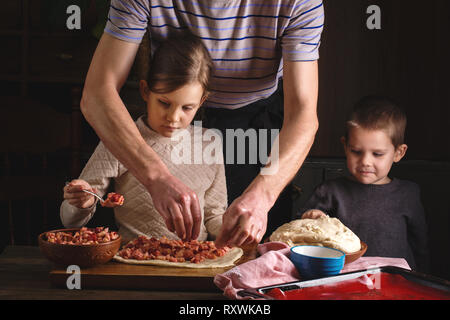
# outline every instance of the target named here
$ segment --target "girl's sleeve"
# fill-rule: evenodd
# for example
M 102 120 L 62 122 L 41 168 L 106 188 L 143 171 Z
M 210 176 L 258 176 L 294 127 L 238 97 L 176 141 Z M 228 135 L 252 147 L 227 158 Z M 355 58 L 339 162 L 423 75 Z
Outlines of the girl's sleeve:
M 120 163 L 107 149 L 101 141 L 82 171 L 79 178 L 88 182 L 91 186 L 97 190 L 99 195 L 103 197 L 108 189 L 111 179 L 119 176 L 119 171 Z M 90 208 L 80 209 L 71 205 L 65 199 L 60 206 L 60 217 L 63 225 L 67 228 L 77 228 L 86 225 L 93 216 L 96 210 L 97 200 Z
M 222 225 L 222 218 L 227 208 L 228 203 L 227 196 L 227 191 L 225 173 L 225 169 L 223 163 L 223 155 L 220 151 L 220 157 L 222 157 L 221 164 L 216 164 L 214 165 L 216 169 L 215 173 L 215 177 L 213 182 L 205 194 L 204 217 L 204 223 L 210 238 L 215 239 L 218 235 Z

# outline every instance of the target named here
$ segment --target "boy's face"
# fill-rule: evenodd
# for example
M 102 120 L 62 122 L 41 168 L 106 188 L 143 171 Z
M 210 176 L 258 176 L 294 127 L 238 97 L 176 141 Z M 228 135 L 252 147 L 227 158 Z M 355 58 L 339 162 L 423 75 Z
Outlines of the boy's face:
M 142 97 L 147 103 L 147 111 L 148 115 L 147 122 L 150 127 L 161 135 L 167 137 L 171 137 L 178 130 L 187 128 L 192 121 L 196 113 L 203 101 L 202 97 L 204 92 L 203 87 L 197 82 L 185 85 L 178 89 L 168 93 L 161 94 L 153 92 L 149 90 L 146 81 L 141 80 L 140 85 L 140 89 Z
M 348 141 L 342 138 L 347 161 L 347 167 L 352 176 L 359 182 L 365 184 L 385 184 L 390 182 L 388 175 L 393 163 L 400 161 L 406 152 L 407 146 L 403 144 L 395 148 L 386 132 L 382 130 L 370 130 L 358 127 L 352 127 L 348 133 Z

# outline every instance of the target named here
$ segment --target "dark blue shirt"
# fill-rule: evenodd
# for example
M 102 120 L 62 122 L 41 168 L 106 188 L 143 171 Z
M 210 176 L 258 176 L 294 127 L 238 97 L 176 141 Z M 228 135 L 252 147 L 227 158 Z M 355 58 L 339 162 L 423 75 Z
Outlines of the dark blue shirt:
M 356 234 L 364 242 L 369 246 L 365 256 L 371 256 L 405 258 L 412 269 L 424 272 L 428 271 L 427 227 L 424 210 L 421 202 L 419 186 L 415 183 L 394 178 L 390 183 L 381 185 L 363 184 L 344 177 L 327 181 L 316 188 L 313 194 L 300 211 L 298 217 L 305 211 L 311 209 L 320 209 L 332 217 L 336 217 Z

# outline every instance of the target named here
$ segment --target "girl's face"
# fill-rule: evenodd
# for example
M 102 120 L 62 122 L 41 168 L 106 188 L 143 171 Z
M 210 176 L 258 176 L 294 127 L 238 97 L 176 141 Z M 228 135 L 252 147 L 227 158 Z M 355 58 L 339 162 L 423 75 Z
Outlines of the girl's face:
M 161 94 L 150 91 L 145 80 L 141 80 L 140 85 L 140 89 L 142 97 L 147 103 L 147 111 L 148 115 L 147 122 L 150 127 L 161 135 L 167 137 L 171 137 L 176 130 L 187 128 L 192 121 L 197 111 L 205 99 L 203 98 L 204 90 L 202 85 L 198 82 L 187 84 L 178 89 L 168 93 Z
M 382 130 L 369 130 L 359 127 L 349 128 L 348 137 L 348 141 L 342 138 L 347 161 L 347 167 L 352 176 L 359 182 L 365 184 L 385 184 L 390 182 L 388 175 L 393 163 L 400 161 L 406 152 L 407 146 L 403 144 L 395 148 L 386 132 Z

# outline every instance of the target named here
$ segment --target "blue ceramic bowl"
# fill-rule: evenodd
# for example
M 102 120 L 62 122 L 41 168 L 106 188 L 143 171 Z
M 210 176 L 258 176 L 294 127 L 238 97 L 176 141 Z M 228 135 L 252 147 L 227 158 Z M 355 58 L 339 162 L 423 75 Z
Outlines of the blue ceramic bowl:
M 320 246 L 300 245 L 291 248 L 290 259 L 296 267 L 302 279 L 312 279 L 336 275 L 342 270 L 345 262 L 345 253 L 339 250 Z

